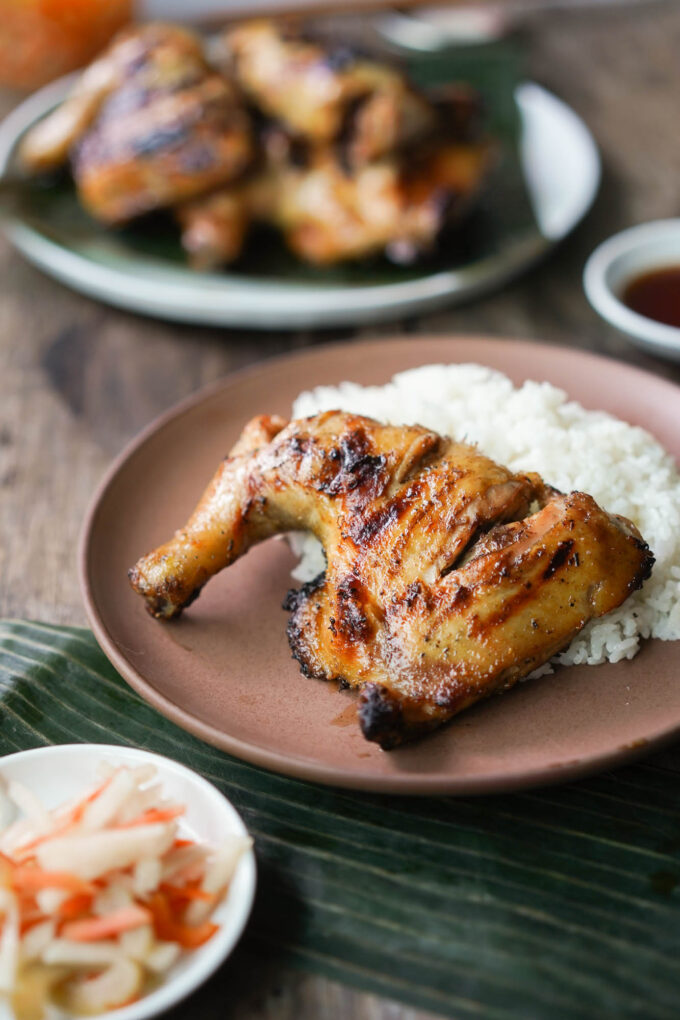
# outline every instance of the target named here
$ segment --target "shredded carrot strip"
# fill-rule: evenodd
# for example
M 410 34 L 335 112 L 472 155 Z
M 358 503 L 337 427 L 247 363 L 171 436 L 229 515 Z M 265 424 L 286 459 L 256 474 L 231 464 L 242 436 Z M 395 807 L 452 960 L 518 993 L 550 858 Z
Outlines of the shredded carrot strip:
M 174 820 L 176 818 L 184 814 L 186 809 L 183 805 L 166 809 L 149 809 L 130 821 L 115 826 L 115 828 L 128 828 Z
M 30 917 L 25 917 L 20 924 L 20 936 L 22 937 L 37 925 L 49 919 L 46 915 L 40 914 Z
M 57 910 L 57 916 L 60 921 L 70 921 L 77 918 L 86 913 L 91 909 L 93 897 L 91 893 L 78 893 L 62 901 Z
M 190 839 L 180 838 L 176 838 L 173 842 L 171 849 L 179 849 L 195 845 L 194 841 Z
M 23 919 L 29 919 L 42 914 L 33 895 L 25 896 L 19 894 L 18 897 L 20 916 Z
M 152 912 L 140 906 L 132 905 L 114 911 L 105 916 L 73 921 L 65 924 L 61 930 L 63 937 L 76 941 L 89 942 L 113 937 L 126 931 L 146 925 L 152 921 Z
M 185 949 L 196 948 L 202 945 L 212 937 L 218 929 L 218 926 L 210 922 L 192 926 L 178 920 L 174 917 L 166 896 L 158 891 L 150 897 L 148 905 L 153 917 L 154 927 L 156 935 L 160 940 L 176 942 Z
M 203 889 L 196 885 L 177 886 L 171 883 L 162 883 L 160 887 L 161 891 L 171 898 L 190 900 L 197 900 L 210 901 L 214 899 L 213 894 L 207 892 Z
M 94 891 L 91 884 L 71 873 L 58 871 L 44 871 L 36 867 L 17 866 L 12 872 L 12 885 L 23 894 L 33 892 L 47 888 L 62 889 L 76 893 L 90 893 Z
M 26 852 L 36 848 L 54 837 L 63 835 L 81 821 L 82 817 L 87 806 L 99 797 L 109 785 L 113 775 L 103 782 L 93 791 L 76 804 L 62 821 L 53 830 L 18 847 L 17 852 L 23 857 Z
M 81 821 L 86 808 L 104 792 L 109 786 L 118 770 L 115 770 L 113 774 L 106 779 L 93 791 L 74 806 L 71 813 L 71 822 L 74 823 Z

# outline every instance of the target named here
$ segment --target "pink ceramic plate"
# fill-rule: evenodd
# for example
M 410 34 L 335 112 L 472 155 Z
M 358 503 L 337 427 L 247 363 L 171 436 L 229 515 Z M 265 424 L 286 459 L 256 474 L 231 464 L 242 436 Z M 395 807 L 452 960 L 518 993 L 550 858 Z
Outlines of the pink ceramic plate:
M 425 363 L 477 361 L 503 371 L 519 383 L 528 377 L 558 384 L 588 408 L 602 408 L 648 429 L 680 460 L 680 401 L 677 388 L 664 380 L 617 363 L 572 350 L 506 340 L 410 337 L 406 339 L 328 346 L 279 359 L 226 378 L 158 420 L 121 455 L 99 490 L 86 520 L 81 551 L 81 577 L 86 607 L 96 636 L 115 667 L 144 698 L 179 725 L 229 753 L 272 770 L 328 784 L 383 792 L 464 794 L 507 790 L 574 777 L 621 762 L 680 732 L 680 644 L 651 641 L 634 660 L 612 665 L 567 668 L 479 705 L 423 741 L 389 753 L 364 741 L 357 727 L 353 695 L 302 676 L 289 651 L 281 602 L 291 582 L 292 556 L 284 540 L 270 540 L 214 579 L 180 620 L 167 625 L 153 620 L 127 584 L 126 570 L 142 554 L 166 539 L 185 519 L 246 420 L 258 412 L 289 414 L 291 401 L 301 389 L 348 379 L 367 384 L 384 383 L 397 371 Z

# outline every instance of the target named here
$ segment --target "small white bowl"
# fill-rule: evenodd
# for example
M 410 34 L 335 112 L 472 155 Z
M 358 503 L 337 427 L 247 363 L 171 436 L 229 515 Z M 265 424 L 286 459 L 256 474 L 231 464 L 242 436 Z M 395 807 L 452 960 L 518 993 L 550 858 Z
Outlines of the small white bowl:
M 583 280 L 586 295 L 591 305 L 605 320 L 625 334 L 637 345 L 661 357 L 680 360 L 680 328 L 660 323 L 633 311 L 624 304 L 620 297 L 627 282 L 642 273 L 672 265 L 680 265 L 680 219 L 668 219 L 641 224 L 614 235 L 594 250 L 585 266 Z
M 0 758 L 0 774 L 3 778 L 18 780 L 37 793 L 48 809 L 81 793 L 96 777 L 97 766 L 102 760 L 115 765 L 139 766 L 145 764 L 155 764 L 164 793 L 186 805 L 186 814 L 181 818 L 180 831 L 186 836 L 212 845 L 231 835 L 247 835 L 246 827 L 234 807 L 213 785 L 191 770 L 165 757 L 134 748 L 115 745 L 74 744 L 42 747 Z M 256 881 L 255 855 L 251 850 L 242 856 L 226 896 L 211 917 L 220 928 L 207 944 L 185 953 L 169 971 L 159 987 L 133 1004 L 102 1014 L 109 1020 L 143 1020 L 165 1012 L 201 985 L 223 962 L 237 943 L 251 911 Z M 12 1013 L 5 1001 L 0 1006 L 0 1020 L 13 1020 Z

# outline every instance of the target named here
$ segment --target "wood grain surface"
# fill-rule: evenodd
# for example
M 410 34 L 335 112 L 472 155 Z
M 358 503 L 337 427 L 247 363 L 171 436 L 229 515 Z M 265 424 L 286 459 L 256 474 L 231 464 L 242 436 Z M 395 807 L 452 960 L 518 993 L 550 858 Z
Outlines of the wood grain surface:
M 92 491 L 109 461 L 140 428 L 179 399 L 233 369 L 292 349 L 347 338 L 348 331 L 261 334 L 170 325 L 110 309 L 73 293 L 33 269 L 0 240 L 0 614 L 79 624 L 85 623 L 76 577 L 75 550 L 81 520 Z M 680 367 L 643 355 L 603 323 L 588 306 L 580 284 L 584 260 L 596 244 L 615 231 L 644 220 L 680 215 L 680 134 L 677 129 L 680 64 L 676 55 L 680 34 L 680 8 L 675 2 L 538 13 L 524 29 L 529 75 L 566 99 L 589 123 L 601 148 L 604 164 L 603 185 L 594 210 L 585 223 L 543 265 L 498 294 L 459 308 L 352 334 L 354 340 L 407 332 L 417 345 L 419 333 L 473 332 L 521 337 L 600 351 L 680 382 Z M 309 1020 L 325 1017 L 371 1020 L 416 1020 L 422 1013 L 239 953 L 227 967 L 231 979 L 223 1016 L 253 1020 Z M 680 755 L 673 749 L 662 756 L 665 765 L 680 768 Z M 187 1005 L 174 1013 L 178 1020 L 200 1015 Z M 18 97 L 3 95 L 0 112 L 7 112 Z

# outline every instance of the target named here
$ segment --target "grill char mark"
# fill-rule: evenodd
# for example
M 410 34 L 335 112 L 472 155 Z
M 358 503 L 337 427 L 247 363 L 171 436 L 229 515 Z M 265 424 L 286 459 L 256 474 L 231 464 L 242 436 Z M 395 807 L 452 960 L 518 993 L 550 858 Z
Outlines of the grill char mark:
M 337 634 L 347 643 L 352 643 L 368 641 L 372 635 L 372 630 L 366 609 L 369 599 L 369 594 L 360 580 L 353 576 L 348 576 L 340 581 L 336 587 L 336 603 L 337 611 L 334 618 L 334 626 Z
M 543 574 L 543 579 L 547 580 L 555 574 L 567 561 L 574 547 L 574 543 L 571 538 L 560 543 L 557 548 Z M 577 562 L 573 565 L 578 566 L 578 553 L 577 555 Z
M 387 459 L 384 454 L 376 454 L 372 452 L 372 445 L 363 428 L 356 428 L 342 438 L 338 446 L 332 448 L 328 454 L 325 467 L 317 486 L 318 491 L 332 497 L 346 496 L 356 492 L 365 499 L 377 496 L 385 485 Z
M 377 684 L 367 684 L 360 693 L 358 714 L 361 731 L 365 739 L 378 743 L 383 750 L 391 750 L 404 742 L 405 730 L 401 708 L 386 688 Z

